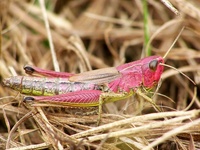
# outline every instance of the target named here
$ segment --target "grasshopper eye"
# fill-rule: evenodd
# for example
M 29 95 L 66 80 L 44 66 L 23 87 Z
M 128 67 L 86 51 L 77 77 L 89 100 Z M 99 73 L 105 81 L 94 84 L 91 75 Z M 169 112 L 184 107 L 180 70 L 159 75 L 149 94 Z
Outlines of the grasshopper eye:
M 152 71 L 156 71 L 158 63 L 158 60 L 153 60 L 149 63 L 149 67 Z

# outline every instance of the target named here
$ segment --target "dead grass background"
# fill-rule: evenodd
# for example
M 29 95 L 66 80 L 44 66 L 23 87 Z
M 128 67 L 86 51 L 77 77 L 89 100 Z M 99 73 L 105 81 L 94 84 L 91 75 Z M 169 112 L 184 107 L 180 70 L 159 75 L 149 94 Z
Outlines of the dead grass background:
M 200 1 L 194 0 L 169 0 L 179 12 L 179 16 L 170 10 L 160 1 L 148 0 L 148 7 L 149 11 L 148 22 L 150 37 L 153 37 L 150 44 L 153 55 L 159 55 L 163 56 L 172 44 L 183 26 L 186 27 L 166 58 L 166 64 L 170 65 L 185 73 L 197 83 L 197 94 L 194 93 L 194 85 L 176 71 L 166 68 L 162 76 L 162 83 L 159 89 L 158 93 L 165 95 L 169 98 L 155 94 L 154 99 L 161 108 L 163 112 L 158 113 L 153 110 L 150 104 L 145 103 L 140 97 L 136 96 L 130 99 L 104 105 L 104 112 L 101 125 L 96 128 L 96 121 L 97 115 L 91 115 L 85 116 L 78 114 L 90 110 L 85 110 L 73 108 L 62 108 L 58 106 L 32 107 L 28 104 L 22 102 L 22 98 L 20 94 L 4 87 L 0 86 L 0 145 L 1 149 L 43 149 L 47 148 L 60 149 L 156 149 L 200 149 L 200 124 L 199 113 L 200 103 L 198 99 L 199 95 L 200 71 Z M 88 0 L 70 1 L 58 0 L 46 1 L 47 14 L 52 36 L 55 55 L 50 51 L 49 40 L 40 3 L 38 1 L 12 0 L 2 0 L 0 4 L 1 26 L 2 30 L 0 58 L 0 81 L 4 78 L 15 75 L 25 75 L 23 68 L 24 64 L 30 64 L 41 68 L 75 73 L 112 66 L 117 66 L 124 63 L 140 59 L 145 56 L 144 45 L 144 36 L 143 9 L 141 0 Z

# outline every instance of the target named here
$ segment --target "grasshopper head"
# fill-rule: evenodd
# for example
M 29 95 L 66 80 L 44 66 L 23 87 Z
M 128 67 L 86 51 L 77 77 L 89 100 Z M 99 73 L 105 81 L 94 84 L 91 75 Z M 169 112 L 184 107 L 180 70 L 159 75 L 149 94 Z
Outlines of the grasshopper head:
M 164 68 L 164 66 L 160 64 L 165 62 L 164 61 L 162 57 L 158 56 L 151 56 L 139 60 L 124 64 L 117 67 L 117 69 L 121 75 L 121 77 L 109 83 L 109 86 L 112 91 L 124 91 L 129 92 L 131 88 L 132 89 L 135 90 L 140 87 L 143 86 L 148 89 L 152 88 L 159 80 Z
M 156 84 L 157 84 L 160 79 L 162 73 L 164 69 L 164 66 L 160 64 L 163 63 L 164 63 L 164 59 L 162 57 L 158 56 L 152 56 L 148 57 L 142 60 L 144 61 L 144 62 L 142 66 L 143 78 L 143 86 L 147 88 L 151 88 Z

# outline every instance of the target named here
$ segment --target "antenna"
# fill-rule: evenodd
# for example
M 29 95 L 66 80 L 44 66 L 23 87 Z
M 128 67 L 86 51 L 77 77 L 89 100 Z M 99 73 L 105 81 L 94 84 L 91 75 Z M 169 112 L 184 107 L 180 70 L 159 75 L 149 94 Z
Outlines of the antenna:
M 189 80 L 196 86 L 196 83 L 190 78 L 185 74 L 174 67 L 163 63 L 161 63 L 159 64 L 170 68 L 175 70 L 185 77 Z
M 185 27 L 184 25 L 176 38 L 172 44 L 163 57 L 165 59 L 168 54 L 172 48 L 179 38 L 185 28 Z

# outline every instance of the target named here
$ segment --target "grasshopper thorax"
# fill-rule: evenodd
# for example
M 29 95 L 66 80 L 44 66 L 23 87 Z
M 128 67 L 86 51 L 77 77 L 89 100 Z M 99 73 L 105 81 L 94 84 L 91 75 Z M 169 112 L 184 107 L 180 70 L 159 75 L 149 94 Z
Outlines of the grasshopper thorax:
M 109 87 L 113 92 L 122 91 L 129 92 L 131 89 L 136 90 L 140 87 L 142 86 L 148 89 L 152 88 L 159 80 L 164 68 L 165 67 L 160 64 L 163 63 L 164 63 L 164 59 L 162 57 L 158 56 L 151 56 L 145 58 L 118 66 L 117 69 L 121 75 L 121 77 L 109 83 Z

